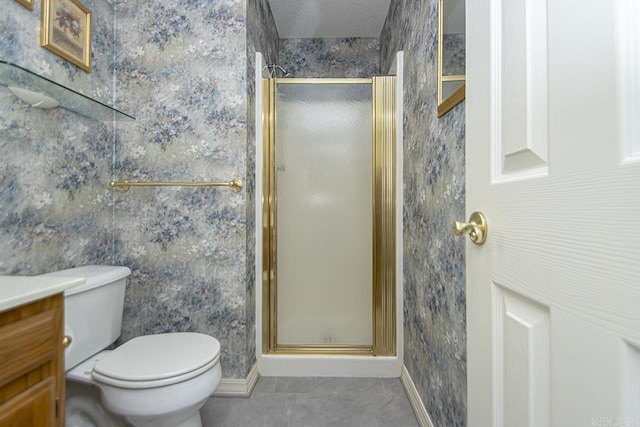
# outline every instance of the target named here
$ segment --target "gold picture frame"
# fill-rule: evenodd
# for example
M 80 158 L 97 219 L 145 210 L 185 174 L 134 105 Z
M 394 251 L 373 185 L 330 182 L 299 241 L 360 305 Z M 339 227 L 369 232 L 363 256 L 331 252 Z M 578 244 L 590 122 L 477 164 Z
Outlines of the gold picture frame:
M 42 5 L 41 28 L 41 46 L 49 50 L 87 72 L 91 71 L 91 11 L 77 0 L 43 0 Z
M 14 0 L 26 8 L 30 10 L 33 10 L 34 6 L 33 0 Z

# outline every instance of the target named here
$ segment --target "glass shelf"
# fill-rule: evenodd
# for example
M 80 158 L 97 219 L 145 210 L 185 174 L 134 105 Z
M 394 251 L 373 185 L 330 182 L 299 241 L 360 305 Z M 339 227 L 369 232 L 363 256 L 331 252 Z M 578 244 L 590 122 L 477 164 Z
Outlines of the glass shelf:
M 109 121 L 113 120 L 122 121 L 136 120 L 134 117 L 84 95 L 53 81 L 32 72 L 15 64 L 0 60 L 0 85 L 5 86 L 14 86 L 19 88 L 41 93 L 54 99 L 60 103 L 60 107 L 89 118 L 101 121 Z

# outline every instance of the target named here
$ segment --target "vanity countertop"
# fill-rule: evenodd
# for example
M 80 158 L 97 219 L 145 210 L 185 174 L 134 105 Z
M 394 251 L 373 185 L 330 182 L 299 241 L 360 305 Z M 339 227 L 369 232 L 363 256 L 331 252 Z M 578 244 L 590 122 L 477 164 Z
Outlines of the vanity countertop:
M 0 312 L 14 308 L 64 291 L 70 288 L 81 285 L 85 283 L 85 279 L 76 277 L 40 276 L 0 276 Z

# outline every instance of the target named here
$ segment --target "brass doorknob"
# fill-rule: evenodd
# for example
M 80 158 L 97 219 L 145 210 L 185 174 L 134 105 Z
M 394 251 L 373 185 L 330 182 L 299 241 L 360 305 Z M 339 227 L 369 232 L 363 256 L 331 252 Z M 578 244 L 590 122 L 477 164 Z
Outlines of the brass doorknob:
M 63 348 L 68 348 L 71 344 L 73 340 L 71 336 L 67 335 L 66 334 L 63 338 L 62 342 Z
M 480 212 L 473 212 L 470 217 L 469 222 L 462 222 L 456 221 L 453 225 L 454 234 L 460 236 L 467 234 L 469 234 L 471 240 L 474 244 L 481 245 L 485 242 L 488 231 L 488 227 L 486 217 Z

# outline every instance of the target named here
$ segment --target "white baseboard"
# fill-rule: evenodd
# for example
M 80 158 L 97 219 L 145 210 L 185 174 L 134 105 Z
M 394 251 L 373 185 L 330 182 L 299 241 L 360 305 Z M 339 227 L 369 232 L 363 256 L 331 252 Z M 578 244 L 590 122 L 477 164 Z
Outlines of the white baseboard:
M 259 355 L 257 359 L 260 375 L 265 377 L 276 376 L 299 377 L 303 376 L 328 377 L 367 377 L 396 378 L 401 374 L 402 362 L 400 358 L 396 356 L 391 357 L 383 356 L 372 357 L 368 356 L 290 355 L 279 355 Z
M 403 364 L 400 378 L 416 417 L 420 426 L 421 427 L 434 427 L 432 422 L 422 400 L 419 395 L 417 390 L 405 366 Z
M 257 363 L 255 363 L 250 370 L 246 378 L 244 379 L 221 379 L 220 384 L 211 396 L 218 397 L 249 397 L 259 377 Z

